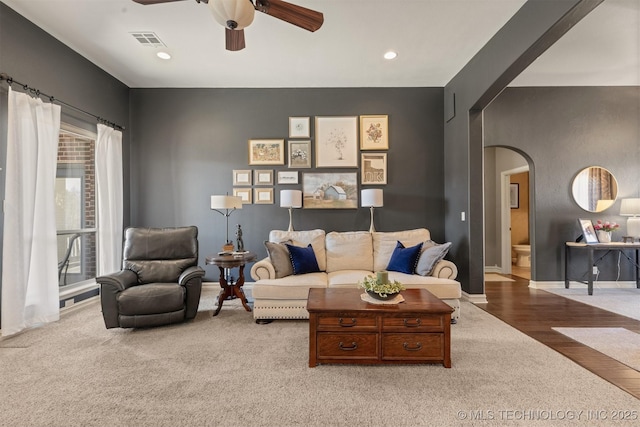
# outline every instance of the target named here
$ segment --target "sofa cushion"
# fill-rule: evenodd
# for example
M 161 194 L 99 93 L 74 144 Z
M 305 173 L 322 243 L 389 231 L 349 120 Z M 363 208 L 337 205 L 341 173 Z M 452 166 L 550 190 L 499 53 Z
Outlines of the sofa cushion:
M 443 244 L 438 244 L 430 240 L 425 243 L 426 248 L 423 249 L 416 266 L 415 272 L 420 275 L 425 276 L 431 275 L 434 266 L 445 257 L 448 252 L 452 242 L 448 242 Z
M 293 274 L 296 275 L 311 273 L 320 271 L 318 265 L 312 245 L 310 244 L 305 248 L 298 247 L 293 245 L 285 244 L 288 248 L 293 270 Z
M 429 276 L 422 276 L 414 274 L 408 274 L 396 272 L 389 272 L 389 280 L 392 281 L 396 280 L 403 284 L 408 289 L 426 289 L 440 299 L 459 299 L 462 295 L 461 286 L 459 282 L 455 280 L 440 278 Z
M 306 274 L 302 276 L 291 275 L 280 279 L 263 279 L 258 281 L 253 285 L 251 293 L 253 298 L 264 299 L 301 300 L 306 300 L 308 296 L 308 290 L 311 288 L 327 288 L 327 274 L 323 272 Z
M 325 235 L 325 231 L 321 229 L 313 229 L 315 230 L 295 231 L 272 230 L 269 235 L 269 241 L 279 243 L 287 240 L 291 240 L 293 245 L 305 247 L 309 244 L 311 244 L 313 248 L 320 271 L 326 271 Z
M 357 287 L 357 284 L 362 281 L 365 277 L 374 275 L 371 271 L 350 269 L 346 269 L 340 271 L 332 272 L 327 274 L 328 287 Z
M 264 243 L 270 260 L 275 270 L 275 278 L 282 278 L 293 274 L 293 268 L 290 257 L 289 251 L 285 243 L 291 244 L 292 240 L 288 240 L 285 242 L 277 243 L 265 241 Z
M 415 271 L 416 266 L 422 247 L 422 242 L 407 248 L 398 240 L 396 247 L 393 252 L 386 270 L 391 271 L 396 271 L 404 273 L 411 274 Z
M 326 234 L 326 240 L 325 244 L 327 264 L 326 269 L 327 273 L 344 270 L 373 270 L 373 250 L 371 233 L 364 231 L 357 231 L 355 232 L 331 232 Z
M 373 271 L 383 271 L 387 266 L 398 241 L 402 242 L 406 247 L 413 246 L 430 239 L 430 235 L 429 230 L 423 228 L 418 229 L 394 232 L 376 232 L 372 233 L 373 253 L 374 262 Z

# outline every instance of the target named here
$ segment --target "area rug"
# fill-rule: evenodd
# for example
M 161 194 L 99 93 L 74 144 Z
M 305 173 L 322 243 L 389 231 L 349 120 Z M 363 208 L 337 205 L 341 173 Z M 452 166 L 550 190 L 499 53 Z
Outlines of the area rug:
M 484 278 L 485 282 L 489 282 L 502 281 L 512 282 L 516 281 L 508 277 L 495 273 L 485 273 L 485 274 Z
M 636 370 L 640 371 L 640 335 L 625 328 L 592 328 L 558 327 L 552 329 L 621 362 L 622 363 Z
M 64 315 L 58 322 L 0 341 L 0 426 L 116 426 L 120 427 L 241 426 L 287 427 L 432 426 L 516 426 L 603 425 L 589 421 L 586 411 L 638 410 L 639 400 L 468 302 L 461 302 L 461 318 L 451 331 L 452 368 L 446 369 L 441 364 L 382 366 L 327 365 L 308 368 L 308 320 L 277 321 L 259 326 L 237 300 L 225 302 L 218 316 L 212 317 L 217 289 L 205 290 L 196 319 L 185 323 L 148 329 L 105 329 L 98 302 L 90 303 Z
M 595 288 L 592 295 L 588 295 L 586 286 L 578 286 L 569 288 L 555 288 L 543 289 L 545 291 L 609 311 L 638 320 L 640 320 L 640 289 L 634 288 Z

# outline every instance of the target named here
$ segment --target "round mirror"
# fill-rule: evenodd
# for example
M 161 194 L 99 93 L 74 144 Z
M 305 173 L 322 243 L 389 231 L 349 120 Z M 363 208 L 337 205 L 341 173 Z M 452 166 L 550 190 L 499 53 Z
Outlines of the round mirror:
M 575 202 L 583 209 L 589 212 L 602 212 L 614 204 L 617 197 L 618 189 L 618 185 L 616 179 L 607 169 L 596 166 L 592 166 L 584 169 L 575 176 L 572 186 L 572 192 Z

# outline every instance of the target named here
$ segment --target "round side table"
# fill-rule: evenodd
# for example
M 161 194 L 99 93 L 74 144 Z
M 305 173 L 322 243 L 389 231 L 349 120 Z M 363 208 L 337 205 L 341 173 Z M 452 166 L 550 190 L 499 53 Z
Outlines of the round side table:
M 220 277 L 219 281 L 221 289 L 218 299 L 218 305 L 216 310 L 212 316 L 218 315 L 225 299 L 239 297 L 246 311 L 252 311 L 247 302 L 246 297 L 242 288 L 244 281 L 244 265 L 257 259 L 257 254 L 250 252 L 234 255 L 210 255 L 206 257 L 205 262 L 208 265 L 215 265 L 219 267 L 220 273 Z M 225 274 L 225 269 L 239 268 L 239 279 L 234 283 L 228 283 Z

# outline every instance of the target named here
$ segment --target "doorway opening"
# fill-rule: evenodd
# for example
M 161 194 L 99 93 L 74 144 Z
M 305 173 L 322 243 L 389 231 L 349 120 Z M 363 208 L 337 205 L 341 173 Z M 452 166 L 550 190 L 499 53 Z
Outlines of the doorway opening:
M 517 276 L 531 281 L 534 255 L 534 224 L 532 219 L 533 187 L 532 164 L 524 154 L 506 147 L 486 147 L 485 152 L 485 182 L 484 186 L 485 208 L 485 272 Z

